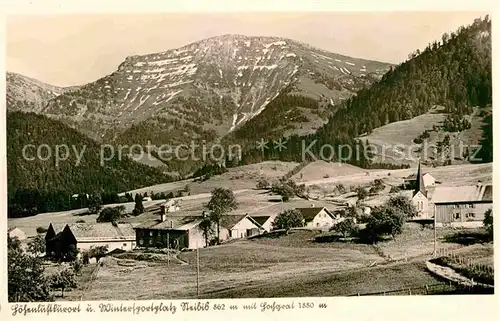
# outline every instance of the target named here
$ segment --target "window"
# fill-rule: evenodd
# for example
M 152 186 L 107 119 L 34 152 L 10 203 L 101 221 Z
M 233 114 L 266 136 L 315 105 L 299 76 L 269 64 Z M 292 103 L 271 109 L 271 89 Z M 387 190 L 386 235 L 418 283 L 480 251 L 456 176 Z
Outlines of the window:
M 455 213 L 455 219 L 458 219 L 456 220 L 460 219 L 460 213 Z
M 466 216 L 466 218 L 474 218 L 475 217 L 475 213 L 467 213 Z
M 128 245 L 125 243 L 123 243 L 122 246 L 125 247 Z
M 475 206 L 475 205 L 471 203 L 472 204 L 467 204 L 466 208 L 467 207 L 468 208 L 474 208 Z
M 320 223 L 317 223 L 316 226 L 319 227 L 320 225 Z
M 143 243 L 143 239 L 140 239 L 139 241 L 139 245 L 141 245 L 142 246 L 144 242 Z
M 153 236 L 153 231 L 150 231 L 149 234 L 149 236 Z

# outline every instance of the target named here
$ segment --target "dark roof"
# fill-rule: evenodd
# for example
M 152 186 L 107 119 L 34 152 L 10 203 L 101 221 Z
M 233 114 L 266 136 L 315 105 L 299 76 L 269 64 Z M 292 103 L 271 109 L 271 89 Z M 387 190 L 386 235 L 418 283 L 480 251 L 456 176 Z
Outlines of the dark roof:
M 121 223 L 117 224 L 109 223 L 72 223 L 65 226 L 69 229 L 77 241 L 120 240 L 131 240 L 135 239 L 135 234 L 132 227 L 130 223 Z
M 427 197 L 427 193 L 423 179 L 423 173 L 422 175 L 420 160 L 419 160 L 417 172 L 417 177 L 415 190 L 413 195 L 415 196 L 418 192 L 420 192 L 425 196 Z
M 269 216 L 252 216 L 250 217 L 260 225 L 262 226 L 271 216 L 267 215 Z
M 304 208 L 295 208 L 300 211 L 303 217 L 306 222 L 311 221 L 313 220 L 320 211 L 324 209 L 329 216 L 333 218 L 334 218 L 333 214 L 327 209 L 324 207 L 308 207 Z
M 231 229 L 238 223 L 246 217 L 248 216 L 246 215 L 228 215 L 224 217 L 221 223 L 221 225 L 229 230 Z
M 150 220 L 140 224 L 134 227 L 134 229 L 143 229 L 166 230 L 188 230 L 193 227 L 197 225 L 201 221 L 202 217 L 200 216 L 177 216 L 167 215 L 165 221 L 162 222 L 160 219 Z

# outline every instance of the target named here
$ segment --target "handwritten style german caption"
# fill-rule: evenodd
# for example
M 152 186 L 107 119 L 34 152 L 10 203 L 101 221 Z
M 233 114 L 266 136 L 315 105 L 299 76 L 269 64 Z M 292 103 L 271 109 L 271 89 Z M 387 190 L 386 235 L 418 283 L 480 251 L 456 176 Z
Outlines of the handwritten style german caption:
M 80 303 L 76 304 L 66 303 L 62 304 L 52 303 L 17 303 L 11 304 L 11 313 L 13 317 L 19 316 L 36 315 L 70 314 L 81 313 L 93 314 L 94 313 L 125 313 L 137 315 L 142 314 L 159 314 L 166 313 L 173 314 L 180 313 L 199 312 L 218 311 L 222 312 L 227 311 L 236 311 L 241 310 L 245 311 L 266 312 L 278 312 L 287 310 L 304 309 L 327 309 L 327 303 L 322 303 L 303 301 L 296 301 L 282 302 L 270 301 L 250 302 L 243 304 L 233 303 L 229 304 L 223 303 L 212 303 L 208 301 L 186 301 L 164 302 L 143 303 L 132 301 L 124 303 L 88 303 L 84 304 Z

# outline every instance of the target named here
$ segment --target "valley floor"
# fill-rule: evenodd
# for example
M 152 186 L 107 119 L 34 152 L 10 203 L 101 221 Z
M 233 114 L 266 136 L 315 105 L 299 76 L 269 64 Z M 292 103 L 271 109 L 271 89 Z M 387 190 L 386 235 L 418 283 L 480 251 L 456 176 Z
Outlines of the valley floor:
M 311 240 L 318 231 L 300 230 L 293 231 L 290 235 L 273 238 L 264 237 L 250 240 L 239 240 L 228 244 L 200 249 L 200 298 L 240 298 L 263 297 L 304 296 L 345 296 L 418 287 L 429 285 L 445 284 L 426 271 L 425 264 L 433 249 L 432 237 L 433 233 L 431 229 L 424 229 L 409 223 L 401 236 L 407 246 L 405 260 L 398 256 L 401 252 L 401 241 L 390 241 L 378 247 L 364 244 L 342 243 L 316 243 Z M 106 258 L 95 279 L 83 295 L 82 300 L 113 300 L 190 299 L 196 298 L 196 252 L 183 252 L 178 256 L 179 260 L 171 259 L 169 266 L 164 260 L 144 261 L 111 257 Z M 456 250 L 461 245 L 444 241 L 446 235 L 454 232 L 450 229 L 440 229 L 438 247 Z

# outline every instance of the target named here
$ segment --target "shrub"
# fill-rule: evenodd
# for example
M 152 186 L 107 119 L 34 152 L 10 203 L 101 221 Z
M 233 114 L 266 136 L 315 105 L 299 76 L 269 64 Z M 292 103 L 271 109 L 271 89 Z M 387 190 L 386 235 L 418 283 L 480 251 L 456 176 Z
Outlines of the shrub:
M 397 186 L 392 186 L 389 193 L 397 193 L 401 191 L 401 189 Z
M 119 206 L 111 208 L 109 207 L 102 210 L 100 214 L 96 220 L 96 222 L 115 222 L 119 220 L 122 216 L 123 212 L 126 208 L 122 205 Z
M 294 209 L 286 210 L 278 214 L 272 225 L 273 225 L 273 229 L 285 229 L 287 233 L 291 228 L 298 227 L 302 227 L 303 225 L 304 219 L 300 211 Z
M 47 232 L 47 228 L 43 227 L 39 226 L 41 227 L 37 227 L 36 230 L 36 232 L 40 234 L 45 233 Z
M 483 221 L 483 224 L 486 229 L 488 233 L 490 241 L 491 240 L 493 240 L 493 218 L 492 209 L 488 209 L 485 213 Z
M 331 230 L 342 234 L 345 239 L 348 236 L 355 236 L 358 234 L 359 230 L 355 222 L 354 218 L 350 217 L 347 217 L 342 221 L 338 223 L 331 228 Z
M 356 189 L 357 196 L 359 200 L 363 200 L 367 197 L 369 193 L 368 192 L 364 187 L 358 186 Z
M 260 178 L 257 183 L 256 188 L 260 190 L 264 189 L 268 189 L 270 188 L 270 184 L 267 179 L 263 178 Z

